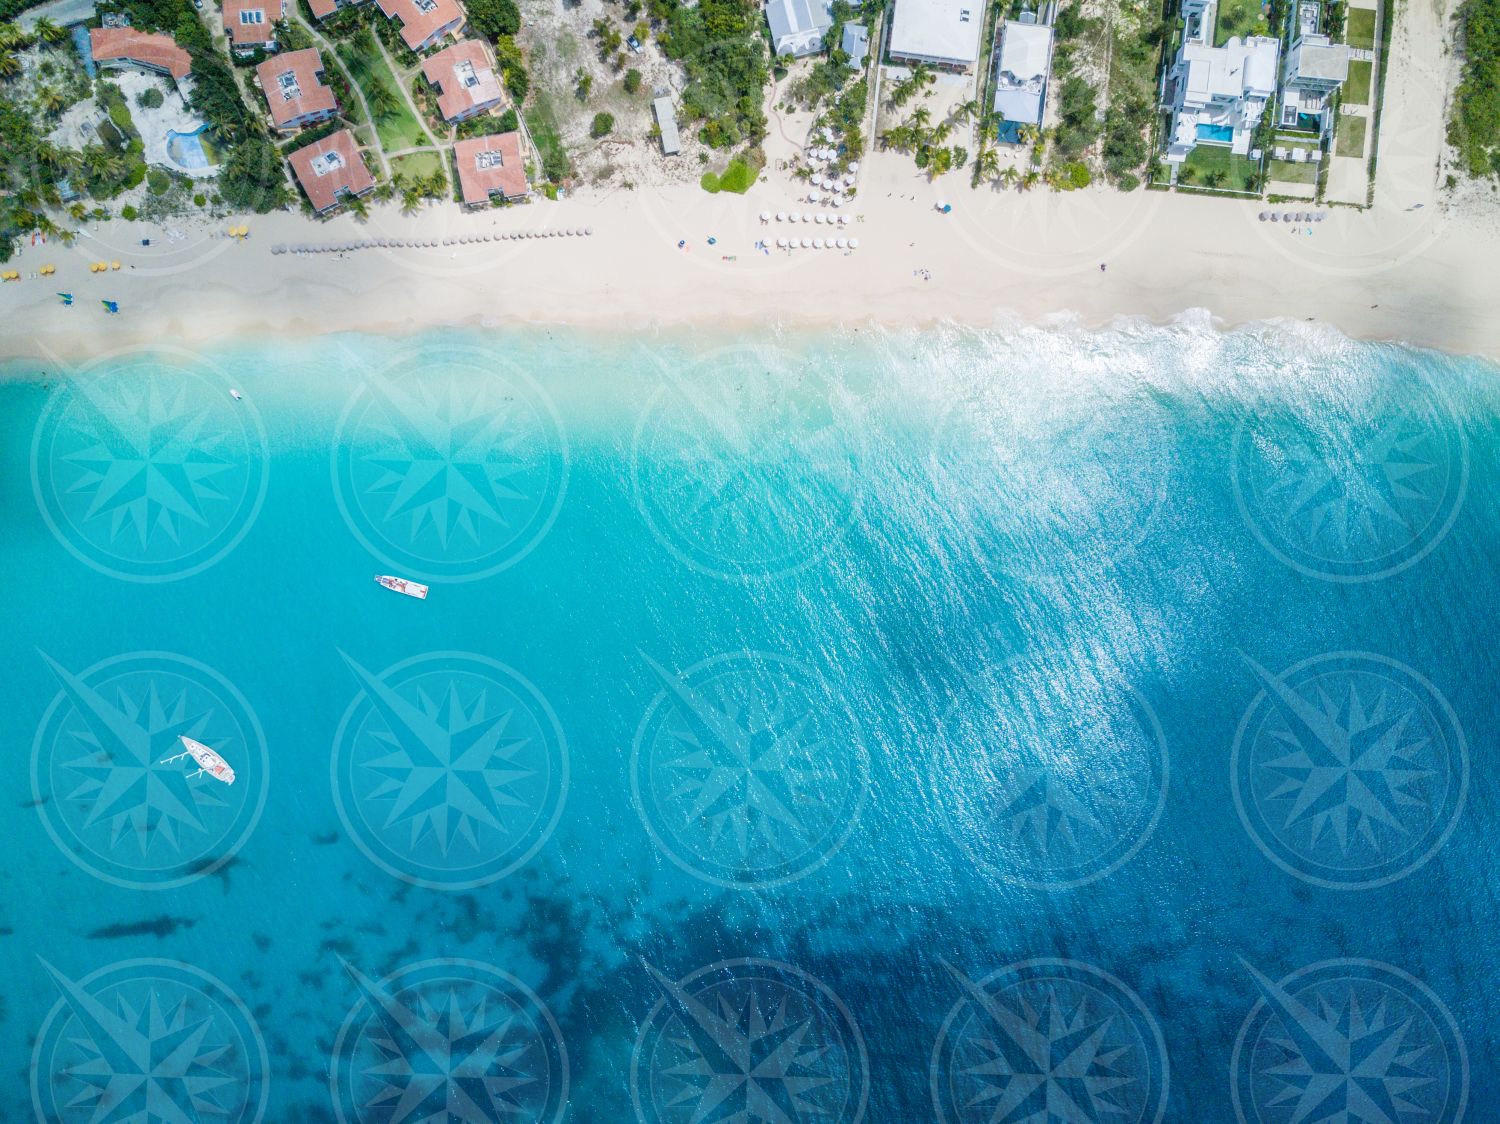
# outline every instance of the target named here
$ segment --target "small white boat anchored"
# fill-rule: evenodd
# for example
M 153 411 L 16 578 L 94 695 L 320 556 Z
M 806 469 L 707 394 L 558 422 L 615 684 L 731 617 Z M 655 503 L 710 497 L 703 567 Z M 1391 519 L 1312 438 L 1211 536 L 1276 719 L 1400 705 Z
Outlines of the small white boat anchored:
M 426 599 L 429 589 L 427 585 L 390 575 L 376 575 L 374 580 L 384 588 L 418 599 Z
M 231 387 L 230 392 L 231 396 L 237 401 L 242 400 L 243 396 L 241 392 L 237 389 Z
M 198 772 L 189 775 L 188 780 L 205 773 L 227 785 L 232 785 L 236 779 L 234 771 L 218 753 L 198 741 L 181 734 L 179 738 L 185 752 L 162 760 L 160 764 L 168 764 L 190 756 L 199 767 Z

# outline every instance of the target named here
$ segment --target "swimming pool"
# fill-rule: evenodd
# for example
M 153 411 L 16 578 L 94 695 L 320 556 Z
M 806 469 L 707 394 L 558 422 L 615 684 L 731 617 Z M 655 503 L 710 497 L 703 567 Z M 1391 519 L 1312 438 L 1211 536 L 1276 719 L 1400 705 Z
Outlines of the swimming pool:
M 209 127 L 205 124 L 189 133 L 184 133 L 168 130 L 166 144 L 168 154 L 174 163 L 185 169 L 200 169 L 209 167 L 209 159 L 199 136 Z
M 1197 140 L 1215 143 L 1228 144 L 1232 142 L 1233 130 L 1230 126 L 1203 124 L 1197 124 L 1196 129 Z

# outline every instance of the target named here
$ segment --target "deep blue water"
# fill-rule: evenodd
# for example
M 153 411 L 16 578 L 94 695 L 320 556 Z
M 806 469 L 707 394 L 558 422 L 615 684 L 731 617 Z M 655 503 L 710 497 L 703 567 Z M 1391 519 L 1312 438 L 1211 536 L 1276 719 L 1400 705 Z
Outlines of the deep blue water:
M 349 337 L 113 356 L 80 370 L 17 368 L 0 385 L 0 514 L 7 565 L 3 631 L 0 1120 L 127 1121 L 1058 1121 L 1482 1121 L 1500 1119 L 1496 880 L 1497 370 L 1482 362 L 1270 326 L 1228 334 L 1181 327 L 712 339 L 455 332 L 403 340 Z M 170 757 L 180 733 L 214 746 L 237 771 L 229 788 Z M 425 603 L 378 589 L 374 572 L 431 583 Z

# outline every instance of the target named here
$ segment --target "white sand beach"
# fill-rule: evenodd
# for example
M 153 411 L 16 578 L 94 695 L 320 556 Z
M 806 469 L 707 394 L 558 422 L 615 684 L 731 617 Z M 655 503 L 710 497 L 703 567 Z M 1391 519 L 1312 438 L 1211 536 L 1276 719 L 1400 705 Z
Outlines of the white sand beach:
M 1333 208 L 1321 224 L 1262 223 L 1259 213 L 1306 210 L 1308 204 L 1275 206 L 1151 192 L 1001 193 L 927 184 L 902 157 L 876 156 L 844 232 L 859 239 L 859 249 L 777 251 L 774 238 L 791 234 L 791 224 L 760 223 L 760 212 L 796 209 L 791 187 L 758 184 L 747 196 L 708 195 L 696 186 L 642 190 L 465 215 L 435 204 L 412 217 L 378 207 L 364 224 L 347 217 L 319 224 L 291 214 L 245 217 L 252 236 L 242 243 L 222 235 L 229 223 L 182 228 L 178 240 L 148 224 L 116 222 L 88 232 L 71 247 L 28 247 L 11 263 L 26 279 L 0 287 L 0 353 L 8 357 L 89 354 L 167 339 L 207 342 L 242 333 L 402 332 L 439 324 L 543 322 L 615 329 L 688 324 L 809 326 L 867 321 L 914 325 L 943 320 L 979 325 L 1060 315 L 1094 325 L 1123 316 L 1165 320 L 1191 309 L 1205 309 L 1226 326 L 1273 317 L 1321 321 L 1358 337 L 1399 340 L 1499 358 L 1500 234 L 1495 225 L 1444 211 L 1433 193 L 1387 191 L 1390 201 L 1366 212 Z M 311 255 L 273 254 L 272 246 L 581 229 L 593 235 Z M 89 274 L 95 260 L 121 261 L 121 272 Z M 802 222 L 798 237 L 816 237 L 828 228 Z M 58 266 L 52 278 L 28 276 L 46 262 Z M 119 301 L 120 315 L 105 315 L 102 298 Z M 55 292 L 74 292 L 76 305 L 64 308 Z M 939 196 L 953 202 L 952 214 L 937 213 Z

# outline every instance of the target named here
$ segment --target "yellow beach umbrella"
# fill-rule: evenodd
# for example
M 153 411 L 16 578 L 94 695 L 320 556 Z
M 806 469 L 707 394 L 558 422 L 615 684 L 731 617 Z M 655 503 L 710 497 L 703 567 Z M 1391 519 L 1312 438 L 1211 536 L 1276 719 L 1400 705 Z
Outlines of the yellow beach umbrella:
M 43 275 L 49 276 L 55 273 L 55 266 L 48 264 L 41 268 L 40 273 Z
M 122 267 L 120 261 L 113 261 L 110 265 L 111 270 L 119 271 Z

